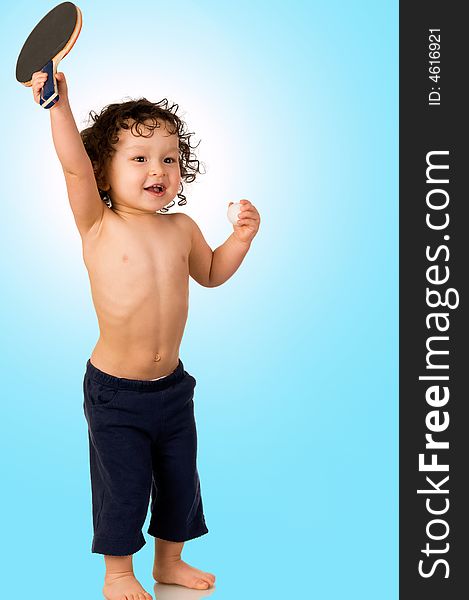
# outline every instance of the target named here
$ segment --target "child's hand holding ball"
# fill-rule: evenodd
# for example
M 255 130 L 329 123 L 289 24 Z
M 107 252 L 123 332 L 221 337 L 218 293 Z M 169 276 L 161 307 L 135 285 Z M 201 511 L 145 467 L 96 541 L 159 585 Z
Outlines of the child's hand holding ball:
M 250 243 L 258 231 L 260 223 L 260 216 L 257 210 L 250 201 L 244 199 L 237 203 L 230 202 L 227 215 L 229 220 L 233 225 L 234 231 L 233 235 L 240 241 L 247 243 Z

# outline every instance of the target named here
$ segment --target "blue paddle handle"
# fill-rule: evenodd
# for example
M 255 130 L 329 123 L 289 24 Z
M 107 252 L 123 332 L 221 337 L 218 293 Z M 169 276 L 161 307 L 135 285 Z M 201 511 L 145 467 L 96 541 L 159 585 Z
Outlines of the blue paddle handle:
M 41 91 L 40 98 L 40 104 L 43 108 L 48 109 L 52 107 L 59 99 L 58 89 L 57 82 L 55 77 L 53 65 L 53 61 L 51 59 L 40 71 L 47 73 L 48 77 Z

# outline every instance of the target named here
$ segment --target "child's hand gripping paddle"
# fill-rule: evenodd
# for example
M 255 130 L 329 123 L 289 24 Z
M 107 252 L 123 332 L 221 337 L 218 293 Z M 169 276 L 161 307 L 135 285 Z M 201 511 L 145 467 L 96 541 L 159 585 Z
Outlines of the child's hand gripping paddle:
M 79 35 L 82 24 L 81 10 L 71 2 L 64 2 L 52 9 L 35 27 L 25 42 L 17 60 L 16 71 L 16 77 L 19 82 L 28 87 L 32 85 L 32 74 L 38 71 L 42 71 L 48 74 L 47 80 L 41 91 L 40 104 L 45 108 L 51 108 L 59 99 L 58 89 L 55 76 L 59 62 L 63 59 L 73 46 Z

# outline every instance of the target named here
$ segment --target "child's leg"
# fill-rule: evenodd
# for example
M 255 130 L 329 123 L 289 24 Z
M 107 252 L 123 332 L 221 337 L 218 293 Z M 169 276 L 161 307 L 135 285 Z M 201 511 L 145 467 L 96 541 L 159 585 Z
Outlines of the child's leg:
M 153 577 L 160 583 L 173 583 L 196 589 L 206 589 L 214 585 L 215 579 L 214 575 L 200 570 L 193 567 L 181 560 L 181 553 L 185 542 L 173 542 L 164 540 L 159 538 L 155 538 L 155 555 L 153 571 Z
M 132 555 L 126 556 L 118 556 L 104 555 L 106 570 L 106 575 L 111 574 L 133 574 Z
M 132 557 L 145 543 L 142 528 L 147 512 L 152 478 L 151 441 L 143 428 L 149 417 L 143 409 L 137 410 L 143 403 L 135 392 L 120 385 L 119 379 L 98 370 L 88 363 L 84 383 L 84 411 L 88 426 L 93 517 L 93 537 L 92 552 L 104 555 L 106 569 L 103 593 L 106 600 L 121 600 L 126 597 L 135 600 L 151 600 L 152 596 L 147 593 L 133 574 Z M 160 382 L 149 382 L 154 385 Z
M 155 558 L 153 572 L 154 578 L 161 583 L 173 583 L 195 589 L 206 589 L 214 585 L 215 575 L 194 568 L 181 560 L 181 554 L 185 541 L 199 537 L 208 532 L 204 517 L 199 478 L 196 465 L 197 439 L 193 400 L 195 384 L 195 379 L 186 372 L 180 380 L 166 390 L 162 407 L 164 418 L 164 427 L 162 434 L 152 446 L 152 462 L 153 478 L 151 492 L 152 501 L 151 506 L 152 516 L 148 530 L 149 534 L 155 537 Z
M 118 556 L 104 555 L 106 570 L 104 586 L 102 591 L 105 598 L 109 600 L 120 600 L 124 597 L 132 597 L 136 600 L 152 600 L 152 595 L 145 591 L 133 574 L 132 555 L 124 556 Z

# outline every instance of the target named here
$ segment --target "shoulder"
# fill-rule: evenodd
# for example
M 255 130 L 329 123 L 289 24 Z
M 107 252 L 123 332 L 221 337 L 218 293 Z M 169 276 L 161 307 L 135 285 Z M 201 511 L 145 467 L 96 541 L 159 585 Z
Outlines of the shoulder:
M 171 213 L 173 214 L 167 215 L 172 217 L 175 221 L 181 223 L 181 225 L 186 226 L 190 226 L 196 222 L 188 215 L 184 213 Z
M 184 213 L 172 213 L 171 217 L 174 223 L 183 229 L 192 237 L 193 232 L 196 226 L 195 221 L 188 215 Z

